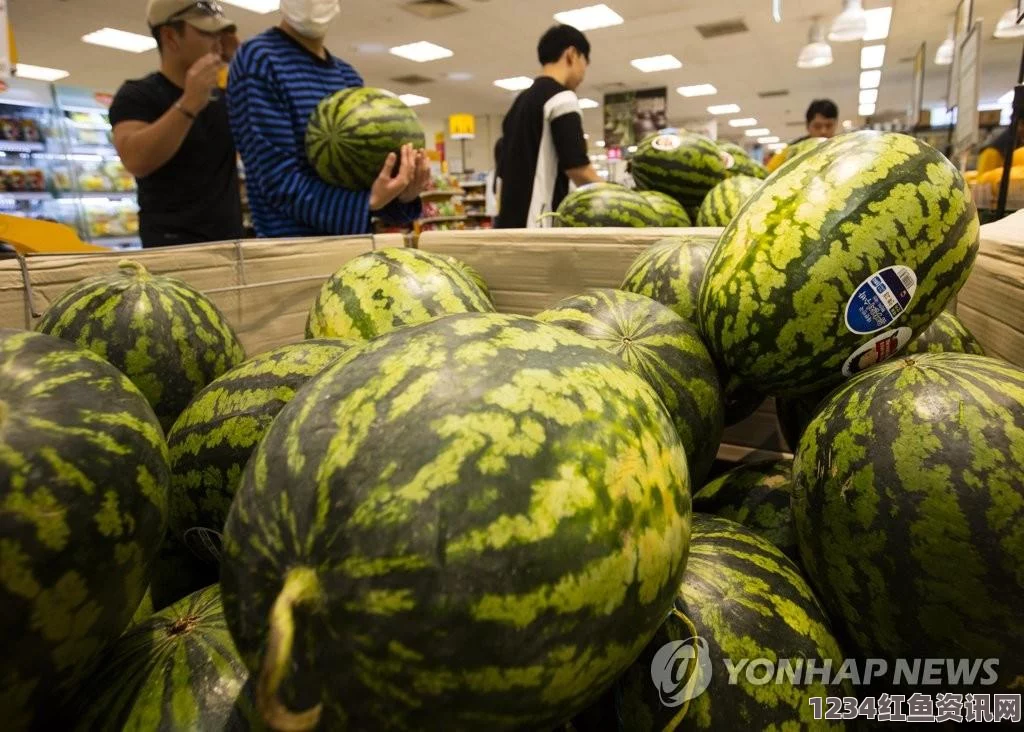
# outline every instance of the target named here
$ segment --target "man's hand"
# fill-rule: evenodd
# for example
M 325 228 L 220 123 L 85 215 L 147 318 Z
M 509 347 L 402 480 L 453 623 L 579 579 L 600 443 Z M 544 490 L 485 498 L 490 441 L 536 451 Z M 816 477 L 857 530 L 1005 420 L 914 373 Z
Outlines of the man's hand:
M 411 203 L 418 199 L 421 193 L 426 190 L 430 183 L 431 179 L 431 171 L 428 159 L 424 151 L 421 150 L 416 152 L 416 163 L 415 174 L 411 183 L 399 197 L 399 200 L 403 203 Z
M 224 63 L 219 54 L 210 53 L 204 56 L 194 63 L 187 73 L 184 92 L 181 103 L 187 112 L 197 115 L 209 104 L 213 90 L 218 86 L 218 74 Z
M 371 212 L 379 211 L 403 194 L 410 185 L 416 175 L 416 155 L 411 144 L 405 144 L 401 149 L 399 155 L 393 153 L 389 154 L 377 179 L 371 187 L 369 204 Z M 397 175 L 392 176 L 395 164 L 400 159 L 400 164 Z

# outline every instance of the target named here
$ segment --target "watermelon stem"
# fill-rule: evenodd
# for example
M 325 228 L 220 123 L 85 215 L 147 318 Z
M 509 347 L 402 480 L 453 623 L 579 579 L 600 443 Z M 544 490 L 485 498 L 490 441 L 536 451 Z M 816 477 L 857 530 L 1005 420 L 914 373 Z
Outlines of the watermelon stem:
M 686 684 L 686 693 L 687 699 L 670 721 L 664 726 L 661 732 L 673 732 L 680 726 L 687 714 L 690 705 L 691 697 L 694 688 L 699 680 L 699 664 L 695 663 L 692 666 L 694 672 L 690 676 Z M 678 608 L 673 607 L 671 613 L 673 615 L 686 626 L 691 635 L 694 639 L 698 638 L 698 632 L 694 623 L 683 613 Z
M 321 597 L 321 588 L 315 571 L 308 567 L 297 567 L 288 572 L 282 589 L 275 601 L 270 614 L 270 635 L 256 690 L 257 704 L 262 717 L 270 727 L 281 732 L 303 732 L 315 728 L 319 722 L 323 703 L 301 713 L 291 712 L 277 696 L 287 669 L 290 665 L 295 631 L 294 609 L 302 604 L 317 600 Z
M 141 277 L 148 277 L 150 274 L 144 265 L 134 260 L 128 259 L 123 259 L 118 262 L 118 268 L 121 270 L 132 270 L 135 275 Z
M 536 222 L 540 222 L 548 218 L 557 218 L 561 221 L 562 215 L 555 211 L 542 214 L 536 218 Z

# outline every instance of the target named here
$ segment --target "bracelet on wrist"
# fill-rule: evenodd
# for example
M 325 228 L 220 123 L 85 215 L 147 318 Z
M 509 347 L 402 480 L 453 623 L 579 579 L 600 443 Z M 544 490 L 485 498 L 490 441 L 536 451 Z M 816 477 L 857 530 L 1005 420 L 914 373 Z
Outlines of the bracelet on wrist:
M 196 121 L 197 115 L 185 109 L 181 102 L 176 102 L 174 106 L 175 108 L 191 121 Z

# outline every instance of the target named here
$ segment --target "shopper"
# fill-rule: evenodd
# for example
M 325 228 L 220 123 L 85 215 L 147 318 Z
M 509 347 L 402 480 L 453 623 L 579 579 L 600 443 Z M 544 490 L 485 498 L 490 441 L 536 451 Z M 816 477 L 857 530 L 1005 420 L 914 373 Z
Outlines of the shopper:
M 488 173 L 486 178 L 485 201 L 485 211 L 486 215 L 492 218 L 492 222 L 496 221 L 500 210 L 499 206 L 501 186 L 501 180 L 498 176 L 498 171 L 501 166 L 500 160 L 501 160 L 503 148 L 503 138 L 499 138 L 496 143 L 494 149 L 494 165 Z
M 369 233 L 372 214 L 395 223 L 406 223 L 418 217 L 421 211 L 419 195 L 430 182 L 430 169 L 425 153 L 406 145 L 398 156 L 391 154 L 370 190 L 347 190 L 322 182 L 306 158 L 304 139 L 309 120 L 319 101 L 342 89 L 364 85 L 362 78 L 349 64 L 333 56 L 323 45 L 327 30 L 340 11 L 338 0 L 281 0 L 281 26 L 269 30 L 243 44 L 232 64 L 228 92 L 230 120 L 243 160 L 254 227 L 260 237 L 288 237 Z M 396 161 L 400 167 L 393 177 Z
M 141 242 L 144 248 L 242 238 L 243 230 L 236 150 L 231 136 L 226 105 L 217 88 L 217 73 L 225 64 L 228 48 L 234 43 L 235 24 L 224 16 L 219 3 L 203 0 L 150 0 L 146 18 L 160 50 L 160 70 L 142 79 L 125 82 L 116 95 L 110 110 L 114 143 L 123 164 L 137 178 Z
M 810 138 L 831 138 L 835 136 L 838 130 L 838 123 L 839 111 L 837 105 L 830 99 L 815 99 L 809 106 L 805 114 L 806 126 L 806 134 L 792 141 L 791 146 Z M 774 172 L 787 158 L 784 151 L 773 156 L 766 165 L 768 172 Z
M 532 86 L 517 97 L 503 123 L 504 150 L 498 172 L 501 182 L 500 214 L 496 225 L 500 228 L 533 228 L 551 225 L 550 217 L 541 219 L 542 214 L 555 210 L 568 193 L 570 180 L 579 186 L 602 180 L 589 161 L 582 123 L 582 114 L 575 90 L 582 84 L 589 62 L 591 46 L 583 33 L 567 24 L 549 28 L 538 43 L 538 55 L 543 74 L 536 78 Z

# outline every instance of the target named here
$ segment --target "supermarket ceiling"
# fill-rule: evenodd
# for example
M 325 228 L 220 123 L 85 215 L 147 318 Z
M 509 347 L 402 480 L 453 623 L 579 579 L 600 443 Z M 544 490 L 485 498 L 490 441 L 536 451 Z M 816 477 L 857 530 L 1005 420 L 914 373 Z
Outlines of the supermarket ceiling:
M 676 124 L 707 116 L 708 105 L 733 104 L 784 141 L 801 133 L 803 111 L 810 99 L 827 95 L 838 101 L 843 119 L 857 119 L 861 43 L 833 43 L 834 63 L 822 69 L 800 70 L 794 64 L 816 15 L 828 22 L 841 10 L 841 0 L 782 0 L 783 22 L 777 25 L 770 18 L 770 0 L 605 0 L 626 21 L 621 25 L 587 32 L 593 46 L 591 69 L 579 96 L 601 100 L 605 92 L 632 88 L 669 87 L 669 119 Z M 452 113 L 503 114 L 515 94 L 493 86 L 494 79 L 536 74 L 535 43 L 556 13 L 592 4 L 598 0 L 451 0 L 463 10 L 429 20 L 408 11 L 409 0 L 341 0 L 342 12 L 327 41 L 330 49 L 356 66 L 369 84 L 429 97 L 433 102 L 419 111 L 437 119 Z M 156 51 L 134 54 L 82 43 L 82 35 L 106 27 L 146 34 L 145 0 L 8 0 L 21 62 L 72 71 L 62 83 L 113 92 L 124 78 L 141 76 L 157 67 Z M 910 100 L 914 54 L 923 39 L 927 44 L 925 106 L 941 106 L 946 95 L 948 68 L 934 65 L 935 50 L 944 38 L 957 0 L 864 0 L 865 8 L 894 7 L 877 104 L 877 114 L 904 112 Z M 981 102 L 994 102 L 1015 84 L 1022 41 L 992 39 L 992 32 L 1000 15 L 1013 4 L 1008 0 L 975 0 L 975 17 L 984 19 Z M 390 54 L 386 48 L 426 40 L 455 52 L 448 58 L 419 64 Z M 238 23 L 243 40 L 277 22 L 277 13 L 262 15 L 229 5 L 224 7 Z M 644 74 L 630 64 L 633 59 L 671 53 L 683 63 L 681 68 Z M 711 83 L 719 92 L 713 96 L 685 98 L 675 92 L 676 87 Z M 725 23 L 747 29 L 719 36 L 701 27 Z M 588 130 L 600 132 L 601 108 L 585 112 Z M 722 125 L 719 133 L 736 136 L 739 130 Z M 443 0 L 426 0 L 427 7 L 435 7 Z M 398 80 L 404 77 L 423 77 L 427 81 Z

